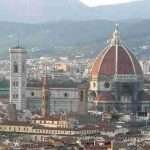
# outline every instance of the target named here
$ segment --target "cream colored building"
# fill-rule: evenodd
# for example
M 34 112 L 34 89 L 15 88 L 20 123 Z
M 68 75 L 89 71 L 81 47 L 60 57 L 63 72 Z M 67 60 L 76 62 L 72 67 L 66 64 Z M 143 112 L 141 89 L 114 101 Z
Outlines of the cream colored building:
M 55 116 L 50 116 L 46 118 L 36 118 L 32 119 L 32 124 L 35 124 L 40 125 L 44 127 L 53 128 L 73 128 L 74 126 L 75 120 L 64 117 L 66 116 L 57 115 Z
M 56 69 L 54 70 L 66 72 L 69 71 L 70 67 L 70 65 L 66 63 L 61 62 L 59 63 L 55 63 L 54 68 Z
M 82 136 L 82 137 L 86 136 L 90 136 L 101 133 L 100 132 L 100 129 L 94 126 L 92 127 L 85 127 L 74 129 L 76 128 L 67 128 L 59 127 L 61 128 L 55 127 L 45 127 L 41 125 L 35 124 L 31 124 L 27 122 L 5 122 L 0 124 L 0 134 L 6 133 L 12 135 L 18 135 L 24 136 L 24 135 L 28 136 L 34 141 L 44 141 L 48 138 L 52 136 L 56 136 L 56 135 L 61 137 L 68 136 Z

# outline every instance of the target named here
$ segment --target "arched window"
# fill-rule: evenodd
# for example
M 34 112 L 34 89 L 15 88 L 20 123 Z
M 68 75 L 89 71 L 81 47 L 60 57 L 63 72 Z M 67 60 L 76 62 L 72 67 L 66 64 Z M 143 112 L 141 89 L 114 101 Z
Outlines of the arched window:
M 13 71 L 14 73 L 18 73 L 18 64 L 15 62 L 14 61 L 13 67 Z
M 34 96 L 34 92 L 31 92 L 31 96 Z
M 68 97 L 68 93 L 64 93 L 64 97 Z
M 25 70 L 25 61 L 22 65 L 22 71 L 24 74 Z
M 83 101 L 84 97 L 84 92 L 82 91 L 80 91 L 80 101 Z
M 96 83 L 94 81 L 93 85 L 94 89 L 96 87 Z

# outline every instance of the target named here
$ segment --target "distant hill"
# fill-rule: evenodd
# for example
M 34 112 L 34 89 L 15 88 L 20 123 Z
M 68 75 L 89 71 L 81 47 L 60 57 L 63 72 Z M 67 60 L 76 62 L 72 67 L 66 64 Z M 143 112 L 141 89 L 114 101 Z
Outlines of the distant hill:
M 140 18 L 138 19 L 145 18 L 150 18 L 150 0 L 135 1 L 135 2 L 124 4 L 109 6 L 98 7 L 90 8 L 81 3 L 80 0 L 10 0 L 1 0 L 0 3 L 0 21 L 22 22 L 31 23 L 55 21 L 66 20 L 72 20 L 76 21 L 87 20 L 92 20 L 101 19 L 114 20 Z
M 19 39 L 21 45 L 22 45 L 29 50 L 29 55 L 38 56 L 45 55 L 50 56 L 57 55 L 62 56 L 67 55 L 71 56 L 71 55 L 94 56 L 106 45 L 107 41 L 110 37 L 114 29 L 114 26 L 116 22 L 104 20 L 92 20 L 88 21 L 62 21 L 39 24 L 9 23 L 11 22 L 0 22 L 0 57 L 8 57 L 8 48 L 16 45 Z M 120 29 L 122 38 L 125 42 L 128 47 L 136 54 L 143 57 L 150 56 L 150 51 L 149 53 L 150 45 L 150 29 L 149 31 L 150 24 L 150 20 L 142 19 L 144 20 L 133 19 L 135 20 L 117 21 L 120 25 Z

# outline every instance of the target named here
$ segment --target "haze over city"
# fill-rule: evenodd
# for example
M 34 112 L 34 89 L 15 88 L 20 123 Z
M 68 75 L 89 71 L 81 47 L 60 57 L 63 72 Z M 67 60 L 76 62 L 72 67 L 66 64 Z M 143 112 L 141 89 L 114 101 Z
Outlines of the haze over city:
M 12 150 L 47 150 L 45 149 L 54 150 L 150 150 L 150 29 L 150 0 L 0 0 L 0 149 L 5 150 L 11 149 Z

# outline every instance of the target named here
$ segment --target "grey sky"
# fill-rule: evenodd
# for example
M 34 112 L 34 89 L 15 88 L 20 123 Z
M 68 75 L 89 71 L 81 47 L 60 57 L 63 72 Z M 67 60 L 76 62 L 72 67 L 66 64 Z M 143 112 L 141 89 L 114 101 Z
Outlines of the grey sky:
M 104 13 L 106 12 L 105 11 L 101 12 L 101 11 L 97 13 L 98 12 L 91 11 L 82 4 L 81 4 L 80 0 L 0 0 L 0 21 L 8 21 L 27 22 L 43 22 L 53 20 L 71 19 L 75 17 L 75 18 L 79 17 L 78 18 L 82 17 L 83 18 L 90 16 L 97 16 L 105 14 L 108 15 L 109 12 Z M 100 1 L 102 2 L 103 1 L 104 3 L 104 0 L 82 0 L 83 1 L 94 1 L 98 4 Z M 108 1 L 120 1 L 118 0 L 105 0 L 105 2 Z M 122 0 L 124 1 L 128 1 L 128 0 Z M 144 1 L 148 1 L 150 0 L 146 0 Z M 134 0 L 129 0 L 131 1 L 133 1 Z

